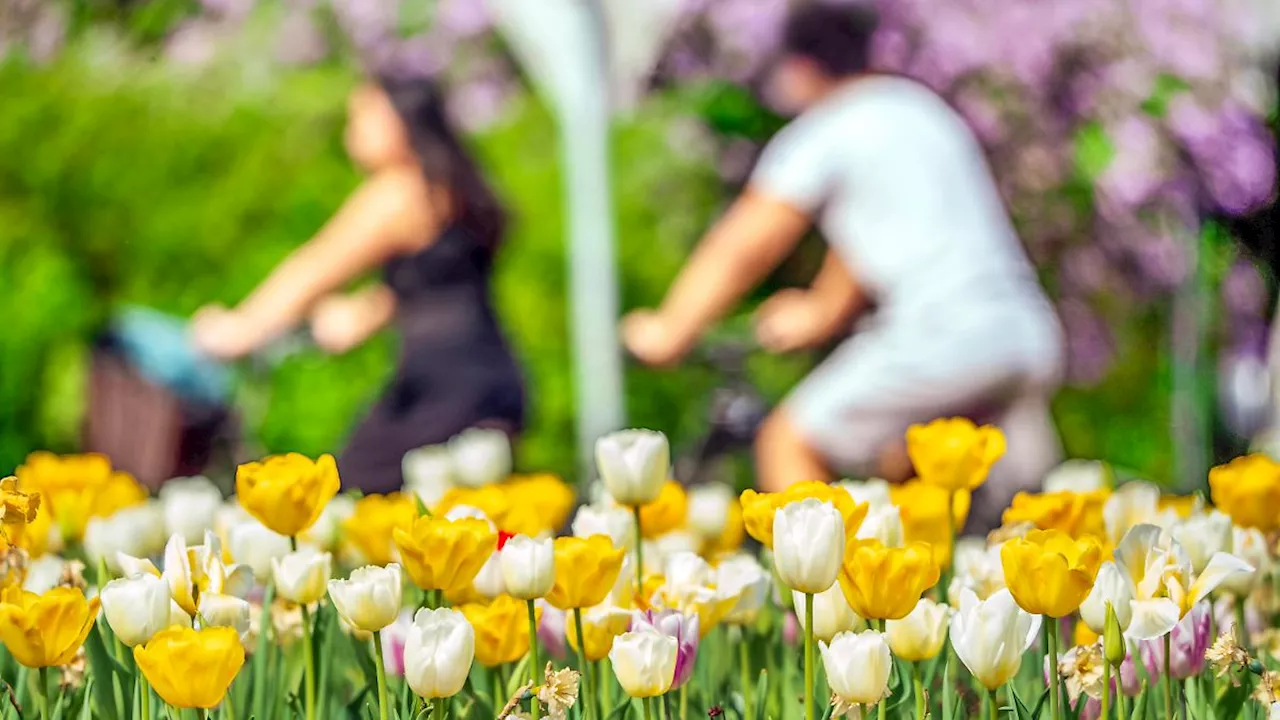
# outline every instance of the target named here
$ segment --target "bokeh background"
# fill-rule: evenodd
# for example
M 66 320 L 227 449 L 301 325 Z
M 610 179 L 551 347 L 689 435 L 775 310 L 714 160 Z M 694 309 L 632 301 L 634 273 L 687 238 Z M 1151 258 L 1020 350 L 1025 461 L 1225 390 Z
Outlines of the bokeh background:
M 341 148 L 345 95 L 370 68 L 442 77 L 450 87 L 450 104 L 517 220 L 500 260 L 497 303 L 529 376 L 535 412 L 517 464 L 572 474 L 575 458 L 566 299 L 564 209 L 553 119 L 512 61 L 480 0 L 0 0 L 0 413 L 0 471 L 15 466 L 32 449 L 73 450 L 81 445 L 92 342 L 121 304 L 138 304 L 185 316 L 209 301 L 236 302 L 323 223 L 360 179 Z M 1070 332 L 1070 380 L 1054 408 L 1070 455 L 1103 458 L 1159 482 L 1174 476 L 1180 443 L 1201 443 L 1205 461 L 1237 453 L 1272 405 L 1265 359 L 1276 294 L 1275 141 L 1280 6 L 1267 0 L 882 0 L 877 65 L 928 82 L 964 113 L 985 145 L 1011 211 Z M 662 53 L 645 98 L 615 121 L 613 162 L 623 306 L 657 302 L 694 240 L 741 185 L 764 141 L 784 123 L 760 101 L 760 70 L 775 49 L 788 0 L 684 0 L 676 32 Z M 270 451 L 332 452 L 390 372 L 395 339 L 388 336 L 340 358 L 307 351 L 243 381 L 270 399 L 248 430 Z M 706 427 L 706 396 L 719 378 L 698 365 L 664 373 L 628 367 L 629 421 L 669 432 L 678 447 Z M 752 358 L 752 377 L 771 398 L 779 398 L 816 358 Z M 761 290 L 803 282 L 814 271 L 821 247 L 815 238 Z

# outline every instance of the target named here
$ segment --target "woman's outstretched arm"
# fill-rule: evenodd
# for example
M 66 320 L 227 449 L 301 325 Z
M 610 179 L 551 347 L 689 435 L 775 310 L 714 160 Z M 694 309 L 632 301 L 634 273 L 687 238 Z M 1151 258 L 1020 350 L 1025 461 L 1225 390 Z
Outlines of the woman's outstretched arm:
M 202 350 L 218 357 L 238 357 L 250 352 L 300 323 L 320 299 L 396 255 L 411 252 L 425 245 L 424 238 L 434 238 L 434 222 L 427 204 L 425 187 L 420 179 L 396 173 L 376 176 L 360 187 L 316 236 L 285 259 L 243 302 L 233 309 L 210 307 L 199 312 L 193 322 L 195 341 Z

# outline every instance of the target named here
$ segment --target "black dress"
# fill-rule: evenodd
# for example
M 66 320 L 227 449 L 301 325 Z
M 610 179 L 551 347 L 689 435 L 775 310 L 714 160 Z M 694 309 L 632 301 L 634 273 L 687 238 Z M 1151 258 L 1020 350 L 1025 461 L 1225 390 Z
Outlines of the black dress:
M 401 463 L 404 453 L 425 445 L 442 443 L 471 426 L 497 427 L 513 435 L 522 430 L 524 419 L 524 391 L 519 368 L 499 328 L 489 295 L 492 254 L 461 227 L 452 226 L 428 247 L 415 254 L 394 258 L 384 266 L 384 280 L 397 300 L 396 324 L 402 336 L 400 357 L 393 382 L 352 435 L 337 463 L 344 486 L 370 493 L 387 493 L 403 486 Z

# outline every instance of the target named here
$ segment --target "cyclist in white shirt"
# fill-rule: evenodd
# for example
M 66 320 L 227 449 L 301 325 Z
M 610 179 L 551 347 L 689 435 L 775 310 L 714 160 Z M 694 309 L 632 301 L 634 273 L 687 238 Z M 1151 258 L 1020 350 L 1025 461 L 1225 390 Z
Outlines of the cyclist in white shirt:
M 760 486 L 771 491 L 805 479 L 832 479 L 842 472 L 905 479 L 912 473 L 902 440 L 908 425 L 958 413 L 1003 427 L 1009 448 L 973 509 L 977 526 L 991 526 L 1017 490 L 1036 486 L 1061 453 L 1048 408 L 1061 373 L 1061 328 L 1013 228 L 979 144 L 961 117 L 930 89 L 905 78 L 867 72 L 868 51 L 876 20 L 868 10 L 816 5 L 795 12 L 787 23 L 783 53 L 770 83 L 775 100 L 803 112 L 768 145 L 744 193 L 706 235 L 658 309 L 633 312 L 623 322 L 624 341 L 635 356 L 655 366 L 674 363 L 793 249 L 815 221 L 831 248 L 811 288 L 783 290 L 760 306 L 756 334 L 766 349 L 781 352 L 812 346 L 854 331 L 791 395 L 763 426 L 755 449 Z

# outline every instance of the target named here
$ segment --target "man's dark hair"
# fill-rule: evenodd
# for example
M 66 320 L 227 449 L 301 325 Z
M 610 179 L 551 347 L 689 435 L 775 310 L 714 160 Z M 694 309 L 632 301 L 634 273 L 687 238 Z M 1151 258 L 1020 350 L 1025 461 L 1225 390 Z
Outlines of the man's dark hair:
M 843 77 L 864 72 L 868 69 L 871 43 L 879 19 L 877 13 L 867 5 L 837 5 L 815 2 L 794 11 L 788 18 L 784 34 L 783 49 L 786 54 L 803 57 L 812 61 L 824 72 L 833 77 Z

